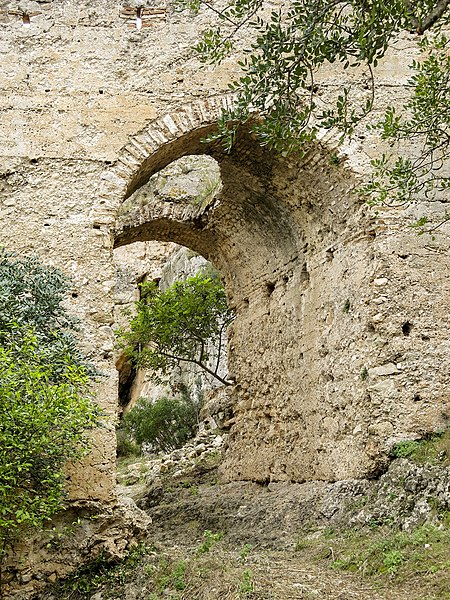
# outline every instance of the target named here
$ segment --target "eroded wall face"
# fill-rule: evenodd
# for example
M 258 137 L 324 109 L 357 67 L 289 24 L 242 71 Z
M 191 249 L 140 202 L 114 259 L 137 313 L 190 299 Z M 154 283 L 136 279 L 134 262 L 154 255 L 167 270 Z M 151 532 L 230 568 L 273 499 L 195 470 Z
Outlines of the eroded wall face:
M 241 307 L 231 336 L 230 369 L 237 378 L 237 413 L 227 458 L 221 474 L 227 479 L 290 480 L 326 479 L 331 480 L 374 475 L 385 466 L 390 448 L 398 441 L 423 436 L 425 432 L 442 430 L 449 424 L 449 387 L 447 376 L 449 361 L 446 339 L 448 316 L 445 306 L 448 297 L 447 260 L 447 232 L 436 238 L 417 236 L 407 225 L 415 215 L 386 210 L 374 217 L 351 190 L 355 183 L 351 174 L 333 164 L 316 147 L 303 164 L 293 167 L 279 162 L 263 192 L 273 194 L 290 215 L 290 227 L 284 224 L 286 253 L 288 236 L 297 252 L 277 256 L 271 244 L 270 223 L 259 245 L 248 244 L 248 265 L 260 266 L 247 272 L 248 287 L 236 302 Z M 262 253 L 263 259 L 251 260 L 254 253 Z M 272 223 L 279 237 L 278 220 Z
M 112 363 L 113 349 L 112 317 L 110 294 L 115 283 L 109 256 L 110 237 L 92 227 L 89 217 L 90 206 L 103 165 L 95 162 L 55 160 L 40 160 L 35 163 L 25 159 L 3 158 L 0 174 L 2 184 L 1 197 L 1 242 L 8 250 L 30 255 L 38 255 L 45 264 L 56 266 L 72 278 L 72 285 L 67 301 L 68 312 L 80 319 L 80 345 L 90 360 L 96 364 L 101 374 L 97 388 L 97 400 L 105 411 L 104 425 L 95 437 L 92 453 L 83 466 L 77 465 L 69 472 L 72 499 L 111 501 L 115 495 L 114 457 L 115 453 L 114 421 L 116 410 L 116 388 L 117 374 Z
M 98 398 L 110 418 L 96 436 L 96 449 L 85 465 L 71 472 L 73 498 L 111 500 L 114 496 L 114 447 L 113 424 L 117 400 L 117 377 L 113 357 L 113 288 L 115 284 L 111 252 L 121 205 L 128 190 L 143 183 L 158 168 L 193 150 L 209 152 L 221 162 L 224 188 L 220 202 L 184 211 L 176 206 L 142 208 L 128 239 L 162 239 L 182 243 L 210 258 L 225 275 L 230 301 L 239 312 L 229 342 L 230 369 L 235 378 L 236 419 L 222 475 L 224 479 L 338 479 L 370 474 L 380 467 L 392 442 L 416 436 L 443 427 L 449 418 L 448 281 L 448 233 L 444 228 L 437 238 L 417 237 L 406 225 L 431 208 L 417 209 L 417 215 L 392 210 L 368 217 L 352 192 L 357 184 L 351 170 L 364 171 L 363 154 L 376 155 L 383 150 L 373 135 L 365 131 L 349 151 L 348 165 L 337 165 L 319 144 L 303 161 L 278 162 L 251 146 L 238 148 L 231 158 L 182 138 L 213 122 L 220 102 L 202 100 L 223 92 L 236 64 L 231 59 L 216 72 L 198 65 L 191 51 L 199 29 L 213 22 L 205 11 L 195 21 L 165 6 L 152 25 L 137 32 L 115 0 L 62 0 L 41 4 L 28 29 L 15 14 L 20 4 L 12 0 L 0 6 L 0 74 L 3 93 L 0 106 L 1 242 L 9 249 L 37 255 L 75 277 L 70 309 L 82 319 L 81 345 L 104 375 L 98 386 Z M 411 43 L 404 42 L 392 60 L 381 66 L 378 93 L 382 104 L 402 95 Z M 332 71 L 324 75 L 330 83 L 325 96 L 341 86 L 339 75 Z M 151 119 L 170 113 L 156 128 L 149 125 Z M 195 108 L 179 108 L 192 100 Z
M 229 374 L 234 380 L 235 422 L 231 430 L 230 443 L 221 473 L 223 479 L 284 480 L 333 480 L 374 475 L 383 468 L 393 443 L 445 427 L 448 421 L 448 386 L 445 375 L 449 359 L 445 349 L 445 329 L 430 326 L 442 317 L 448 286 L 445 274 L 446 236 L 433 240 L 418 236 L 406 225 L 413 216 L 387 211 L 375 217 L 357 197 L 355 176 L 344 165 L 335 165 L 328 151 L 316 144 L 304 158 L 276 159 L 258 148 L 252 139 L 243 137 L 230 156 L 216 156 L 221 166 L 223 189 L 217 201 L 201 212 L 196 207 L 168 202 L 146 204 L 130 202 L 128 213 L 121 213 L 115 230 L 121 244 L 127 239 L 176 238 L 179 242 L 204 251 L 224 275 L 231 304 L 238 314 L 229 332 Z M 423 269 L 433 255 L 436 268 Z
M 232 286 L 239 311 L 231 333 L 230 369 L 237 379 L 236 395 L 237 399 L 236 423 L 232 431 L 229 453 L 222 470 L 224 479 L 286 480 L 335 479 L 363 476 L 376 472 L 386 458 L 387 438 L 394 434 L 394 425 L 388 430 L 383 415 L 374 415 L 376 407 L 367 389 L 366 370 L 377 364 L 375 336 L 371 332 L 369 306 L 378 290 L 371 283 L 377 277 L 374 226 L 352 190 L 355 184 L 352 174 L 342 168 L 332 166 L 326 153 L 317 147 L 311 149 L 305 165 L 292 159 L 291 165 L 278 161 L 261 190 L 262 195 L 283 208 L 280 215 L 273 208 L 264 215 L 258 244 L 251 242 L 252 224 L 250 215 L 247 224 L 247 248 L 239 250 L 247 257 L 240 278 L 246 285 Z M 248 187 L 249 174 L 242 174 L 239 186 L 234 186 L 239 176 L 233 172 L 234 189 Z M 230 232 L 230 240 L 237 238 Z

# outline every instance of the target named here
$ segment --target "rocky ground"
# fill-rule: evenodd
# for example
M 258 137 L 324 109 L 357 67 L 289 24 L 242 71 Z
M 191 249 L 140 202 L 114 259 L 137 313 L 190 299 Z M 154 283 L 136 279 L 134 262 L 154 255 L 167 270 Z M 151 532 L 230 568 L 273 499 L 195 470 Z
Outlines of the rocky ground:
M 265 485 L 249 482 L 221 484 L 217 481 L 217 472 L 227 434 L 204 432 L 182 449 L 163 456 L 125 460 L 119 463 L 118 480 L 120 493 L 125 503 L 133 501 L 153 520 L 146 534 L 127 559 L 112 565 L 100 559 L 37 597 L 43 600 L 69 599 L 180 600 L 304 599 L 425 600 L 450 599 L 450 472 L 445 454 L 435 451 L 431 460 L 419 463 L 410 456 L 393 459 L 389 469 L 379 479 L 335 482 L 271 483 Z

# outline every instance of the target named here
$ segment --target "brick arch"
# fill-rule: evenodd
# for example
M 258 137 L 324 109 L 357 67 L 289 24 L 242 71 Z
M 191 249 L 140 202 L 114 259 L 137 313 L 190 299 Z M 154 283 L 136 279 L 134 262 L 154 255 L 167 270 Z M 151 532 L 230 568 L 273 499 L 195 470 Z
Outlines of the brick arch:
M 224 479 L 283 480 L 334 479 L 356 477 L 375 469 L 375 458 L 358 439 L 342 434 L 368 417 L 362 390 L 354 386 L 354 374 L 348 367 L 352 358 L 336 348 L 348 331 L 342 308 L 349 297 L 348 266 L 370 260 L 348 241 L 365 237 L 364 212 L 352 191 L 357 183 L 358 173 L 329 159 L 338 144 L 332 132 L 310 146 L 303 157 L 282 158 L 261 147 L 245 126 L 240 128 L 232 151 L 227 155 L 217 143 L 203 144 L 204 135 L 213 129 L 221 109 L 232 101 L 228 96 L 190 104 L 153 122 L 134 137 L 120 153 L 117 163 L 103 174 L 93 225 L 107 230 L 116 246 L 152 239 L 174 241 L 198 251 L 214 262 L 224 276 L 230 301 L 238 313 L 229 336 L 229 373 L 238 382 L 234 388 L 236 415 L 224 468 Z M 148 205 L 133 204 L 134 193 L 155 173 L 181 156 L 200 153 L 212 155 L 220 165 L 223 187 L 221 195 L 206 207 L 159 201 Z M 349 412 L 335 413 L 333 379 L 341 381 L 349 405 L 361 407 Z M 364 276 L 371 268 L 367 264 L 351 282 L 353 297 L 362 293 Z M 366 337 L 366 325 L 357 321 L 352 324 L 352 337 Z M 338 367 L 331 366 L 329 355 L 343 355 Z M 364 167 L 364 157 L 358 156 L 356 162 Z
M 214 97 L 206 100 L 187 104 L 150 122 L 144 129 L 139 132 L 120 150 L 116 163 L 103 172 L 92 214 L 94 226 L 100 227 L 114 224 L 116 212 L 120 203 L 141 185 L 146 182 L 151 175 L 182 155 L 200 153 L 200 140 L 214 127 L 221 110 L 231 106 L 232 97 L 227 95 Z
M 94 226 L 98 227 L 114 225 L 116 212 L 121 202 L 147 181 L 152 175 L 183 155 L 208 153 L 220 155 L 220 147 L 216 144 L 206 149 L 203 140 L 214 128 L 221 111 L 233 107 L 233 95 L 226 94 L 186 104 L 152 121 L 143 129 L 131 138 L 129 142 L 119 151 L 117 161 L 103 172 L 91 215 Z M 370 158 L 351 142 L 342 143 L 338 132 L 334 130 L 324 131 L 318 133 L 319 145 L 315 146 L 301 161 L 306 165 L 317 161 L 317 150 L 325 146 L 329 152 L 338 152 L 347 161 L 354 173 L 363 176 L 369 170 Z

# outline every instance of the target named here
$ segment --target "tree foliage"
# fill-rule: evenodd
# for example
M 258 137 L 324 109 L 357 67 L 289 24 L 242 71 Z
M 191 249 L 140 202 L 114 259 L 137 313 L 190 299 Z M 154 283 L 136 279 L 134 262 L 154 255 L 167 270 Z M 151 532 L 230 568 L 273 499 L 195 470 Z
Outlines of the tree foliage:
M 67 276 L 58 269 L 44 265 L 38 258 L 15 255 L 0 247 L 0 345 L 13 343 L 9 333 L 14 327 L 15 341 L 19 347 L 22 335 L 28 335 L 30 329 L 36 338 L 43 356 L 54 371 L 55 375 L 63 373 L 67 366 L 67 359 L 77 365 L 84 366 L 92 375 L 95 371 L 86 361 L 79 349 L 74 333 L 77 328 L 77 320 L 69 315 L 64 305 L 65 298 L 70 287 L 70 282 Z
M 407 140 L 420 149 L 415 156 L 406 158 L 400 155 L 395 157 L 384 154 L 379 158 L 372 160 L 376 175 L 365 189 L 372 201 L 402 205 L 422 195 L 426 198 L 443 197 L 438 194 L 450 188 L 449 168 L 450 134 L 450 41 L 444 36 L 439 36 L 432 41 L 425 37 L 420 43 L 424 58 L 420 61 L 413 61 L 412 67 L 415 72 L 409 81 L 412 92 L 411 98 L 405 103 L 401 114 L 393 107 L 388 108 L 382 121 L 375 126 L 380 130 L 381 137 L 392 144 Z M 425 225 L 426 220 L 418 225 Z
M 132 410 L 124 415 L 120 428 L 140 445 L 144 443 L 150 445 L 153 450 L 167 452 L 183 446 L 187 440 L 194 436 L 198 423 L 198 412 L 199 408 L 186 394 L 179 397 L 162 397 L 153 402 L 144 398 L 140 398 Z
M 166 375 L 181 362 L 193 363 L 225 385 L 230 383 L 218 374 L 226 328 L 233 318 L 233 312 L 228 308 L 224 290 L 219 277 L 201 272 L 183 281 L 177 281 L 165 291 L 160 290 L 155 282 L 146 282 L 141 285 L 141 300 L 136 303 L 137 314 L 131 321 L 129 329 L 118 331 L 119 341 L 129 357 L 137 366 L 153 370 L 153 379 L 159 382 L 161 374 Z
M 67 462 L 77 460 L 87 451 L 88 444 L 85 431 L 95 426 L 99 419 L 99 409 L 93 402 L 88 387 L 89 376 L 71 331 L 75 325 L 62 305 L 68 282 L 64 275 L 55 269 L 47 268 L 35 258 L 19 258 L 0 249 L 0 559 L 17 536 L 29 527 L 39 527 L 64 505 L 64 467 Z
M 383 138 L 394 144 L 412 139 L 417 141 L 415 158 L 405 158 L 398 152 L 373 160 L 374 176 L 366 191 L 372 201 L 386 203 L 408 202 L 422 193 L 430 194 L 449 188 L 449 173 L 439 168 L 449 166 L 450 132 L 449 40 L 441 31 L 450 21 L 450 0 L 303 0 L 280 2 L 279 9 L 268 11 L 263 0 L 226 0 L 218 6 L 208 0 L 178 0 L 179 6 L 197 11 L 203 8 L 216 12 L 220 20 L 219 27 L 205 31 L 196 48 L 202 61 L 218 62 L 224 58 L 245 28 L 253 30 L 253 42 L 246 48 L 241 62 L 242 76 L 229 87 L 237 94 L 234 108 L 223 112 L 219 125 L 219 136 L 224 138 L 228 149 L 233 142 L 237 124 L 249 120 L 255 110 L 261 118 L 252 125 L 262 143 L 281 153 L 302 152 L 306 144 L 315 138 L 319 128 L 336 128 L 345 136 L 352 135 L 356 126 L 373 110 L 376 98 L 373 72 L 401 31 L 409 32 L 419 38 L 422 58 L 411 63 L 412 75 L 408 83 L 412 96 L 399 112 L 390 107 L 379 126 Z M 345 72 L 359 67 L 358 85 L 352 85 L 350 76 L 331 106 L 320 99 L 327 86 L 317 75 L 321 67 L 328 64 L 336 64 Z

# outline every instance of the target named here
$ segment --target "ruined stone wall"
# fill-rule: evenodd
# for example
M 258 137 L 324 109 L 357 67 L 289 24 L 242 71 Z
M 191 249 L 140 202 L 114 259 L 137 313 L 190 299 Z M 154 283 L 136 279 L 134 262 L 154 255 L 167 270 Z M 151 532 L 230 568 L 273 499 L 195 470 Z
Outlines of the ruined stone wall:
M 2 1 L 0 6 L 0 81 L 2 92 L 0 103 L 0 216 L 2 224 L 0 242 L 10 249 L 39 255 L 45 262 L 59 267 L 74 278 L 71 309 L 82 321 L 81 341 L 85 350 L 104 375 L 97 391 L 98 400 L 105 408 L 109 419 L 98 437 L 98 450 L 94 452 L 85 470 L 73 472 L 72 498 L 79 500 L 94 498 L 105 501 L 115 498 L 114 447 L 114 422 L 117 404 L 117 373 L 113 359 L 113 338 L 114 320 L 112 299 L 115 282 L 109 229 L 93 222 L 92 208 L 99 200 L 99 186 L 106 169 L 117 160 L 118 153 L 132 135 L 165 110 L 191 99 L 219 92 L 225 88 L 225 68 L 218 74 L 202 71 L 191 53 L 198 26 L 161 1 L 156 7 L 161 9 L 151 20 L 151 26 L 138 31 L 127 16 L 124 3 L 113 0 L 57 0 L 50 2 Z M 23 11 L 32 15 L 29 28 L 23 25 Z M 209 23 L 207 16 L 200 21 Z
M 303 159 L 281 160 L 260 149 L 245 130 L 231 155 L 224 155 L 219 147 L 200 142 L 229 99 L 221 95 L 237 66 L 232 58 L 215 70 L 198 64 L 191 51 L 199 29 L 211 22 L 212 16 L 204 11 L 194 20 L 162 2 L 145 3 L 155 9 L 149 26 L 137 31 L 123 4 L 115 0 L 62 0 L 35 3 L 29 28 L 18 14 L 22 1 L 0 2 L 0 75 L 1 79 L 0 120 L 1 243 L 11 249 L 36 254 L 74 277 L 71 308 L 82 320 L 82 345 L 104 374 L 97 396 L 111 418 L 97 436 L 96 448 L 86 466 L 72 474 L 72 498 L 114 500 L 114 419 L 117 403 L 117 373 L 113 358 L 113 246 L 154 239 L 182 243 L 210 259 L 223 273 L 230 301 L 238 313 L 229 338 L 229 367 L 234 379 L 235 418 L 223 472 L 223 479 L 287 480 L 336 479 L 370 474 L 378 471 L 392 442 L 445 426 L 449 412 L 448 366 L 448 232 L 444 229 L 436 239 L 417 236 L 405 226 L 413 216 L 397 209 L 370 216 L 353 191 L 368 168 L 368 158 L 383 150 L 373 134 L 361 131 L 355 142 L 340 149 L 341 164 L 329 158 L 337 152 L 333 134 L 316 143 Z M 224 186 L 220 196 L 205 205 L 165 203 L 137 206 L 123 203 L 158 170 L 184 154 L 208 153 L 219 161 Z M 379 69 L 379 105 L 403 97 L 409 57 L 416 53 L 413 39 L 405 39 Z M 322 75 L 329 82 L 324 100 L 343 84 L 339 72 L 331 70 Z M 365 95 L 365 80 L 356 72 L 355 81 Z

